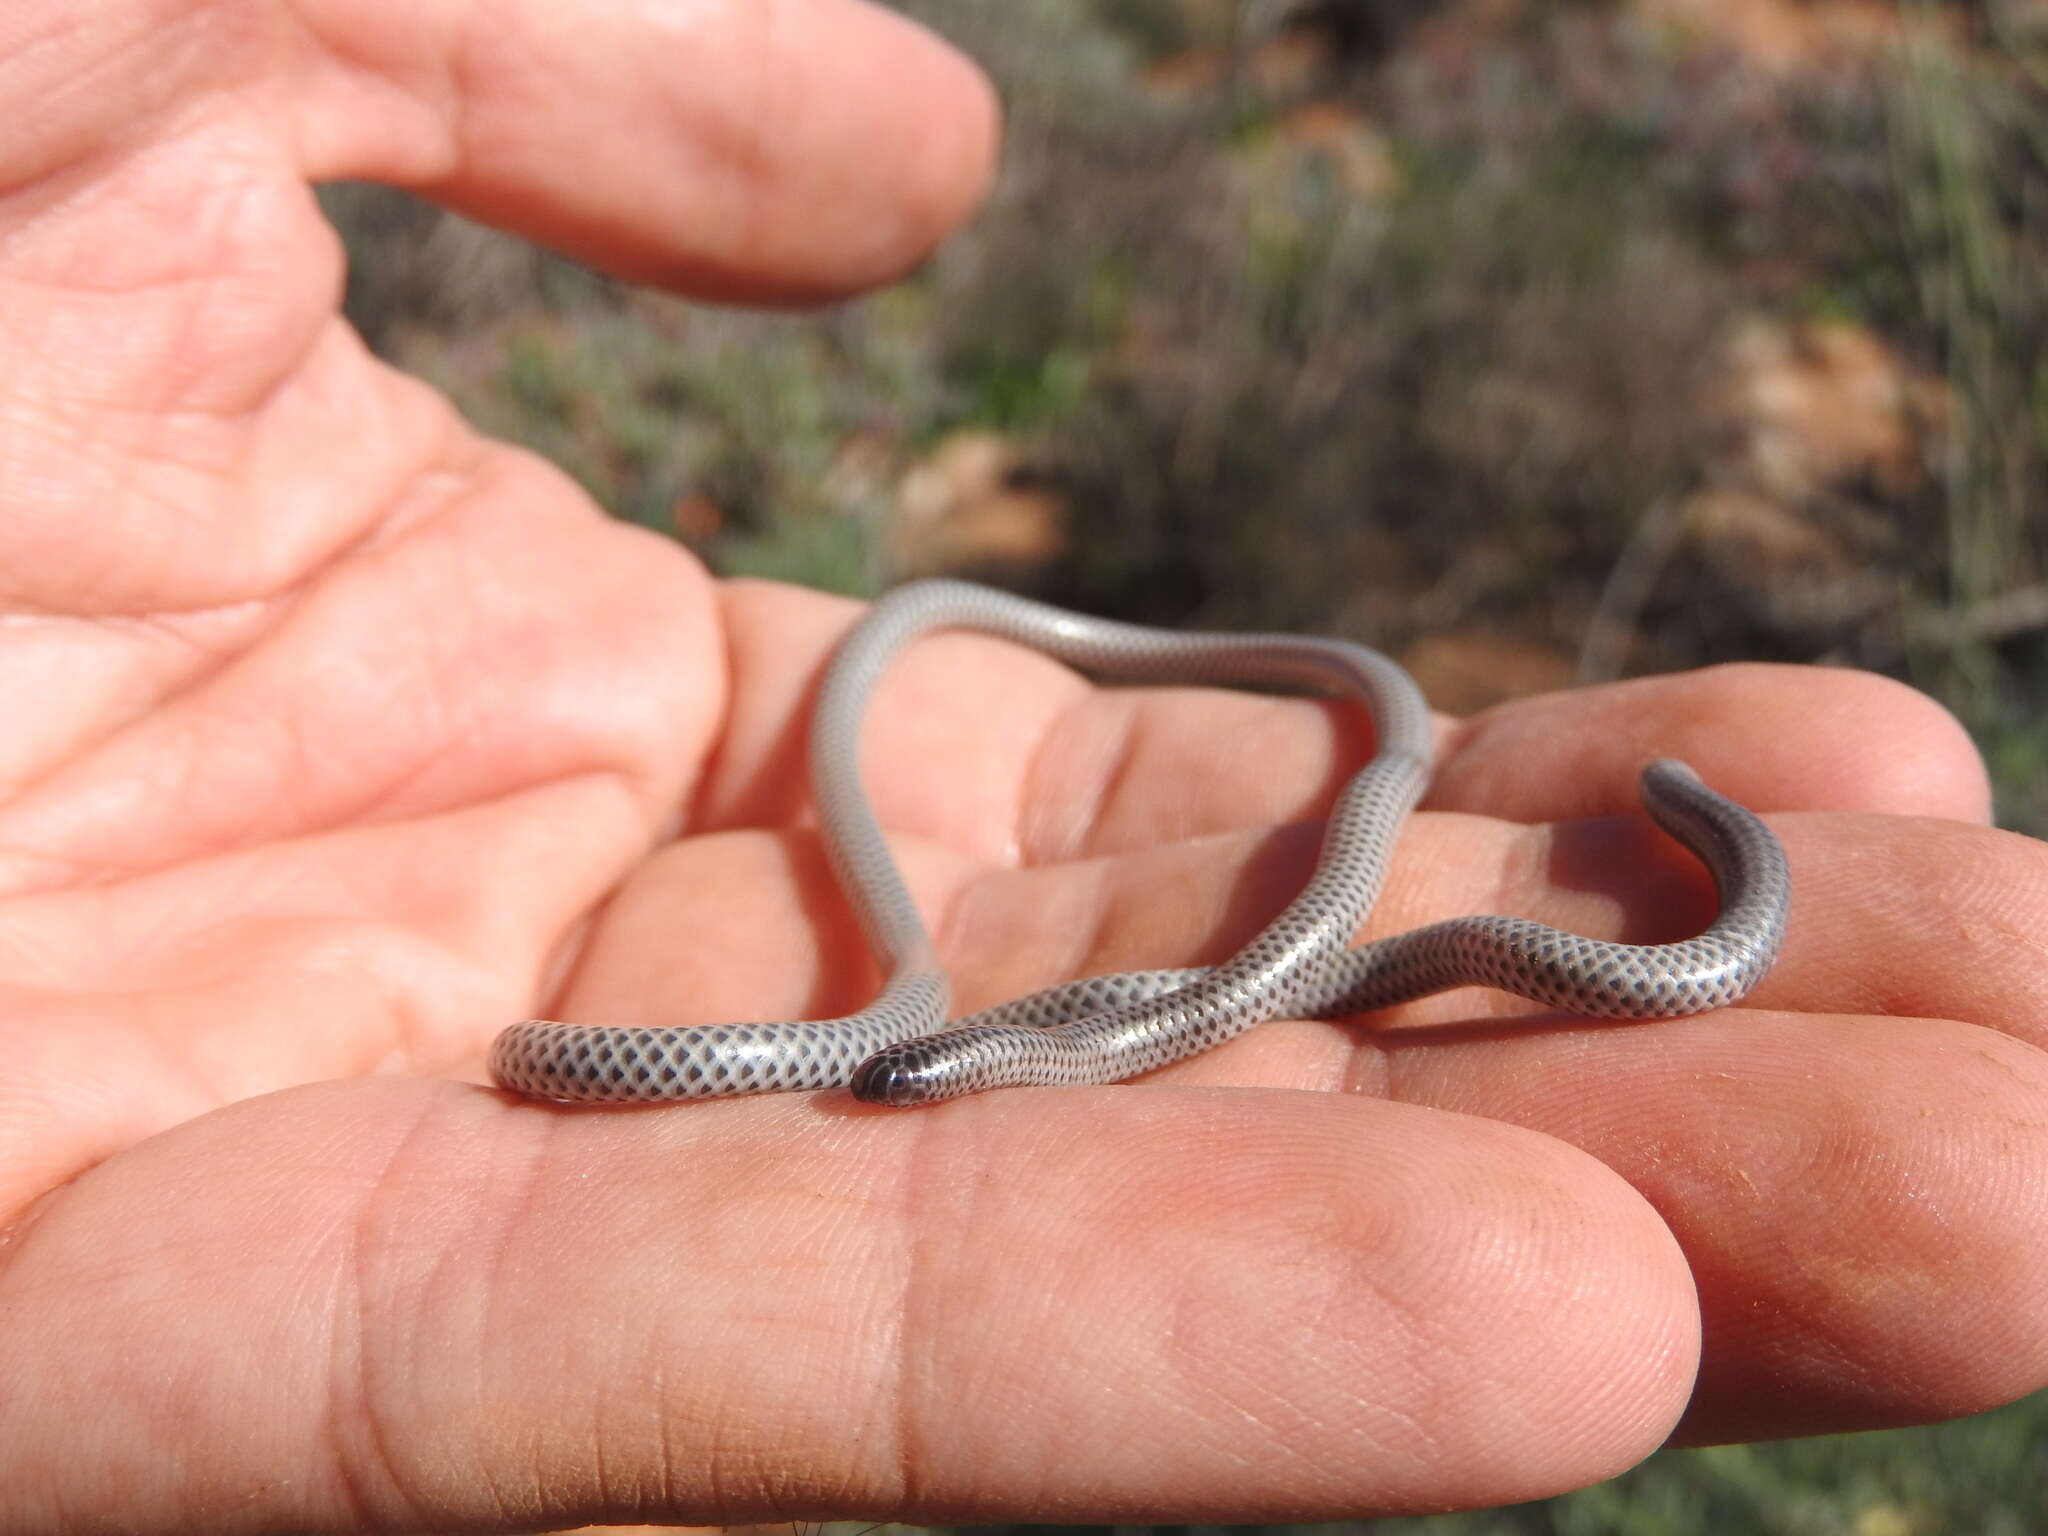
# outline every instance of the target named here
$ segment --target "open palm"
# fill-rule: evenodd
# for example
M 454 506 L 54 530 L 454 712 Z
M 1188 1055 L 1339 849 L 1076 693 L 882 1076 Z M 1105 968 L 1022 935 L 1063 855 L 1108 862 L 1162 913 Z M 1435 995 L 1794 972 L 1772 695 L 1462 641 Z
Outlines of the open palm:
M 1503 1023 L 1470 995 L 1416 1006 L 1379 1029 L 1278 1023 L 1134 1088 L 1000 1093 L 906 1114 L 821 1095 L 602 1112 L 523 1103 L 473 1081 L 490 1035 L 523 1014 L 663 1024 L 834 1012 L 860 1003 L 874 976 L 807 829 L 799 751 L 806 694 L 853 605 L 779 587 L 714 585 L 677 549 L 609 523 L 546 464 L 474 436 L 433 394 L 373 361 L 335 313 L 340 257 L 304 183 L 338 175 L 396 180 L 632 276 L 720 297 L 787 300 L 860 288 L 912 263 L 979 195 L 994 133 L 978 78 L 916 31 L 848 0 L 645 5 L 32 0 L 0 18 L 0 700 L 0 1523 L 27 1529 L 529 1528 L 579 1519 L 848 1515 L 1102 1519 L 1322 1516 L 1520 1499 L 1607 1475 L 1669 1435 L 1767 1435 L 1937 1417 L 1997 1403 L 2048 1379 L 2048 1318 L 2036 1304 L 2048 1234 L 2048 854 L 1986 827 L 1982 772 L 1953 723 L 1917 695 L 1860 675 L 1748 667 L 1534 700 L 1450 729 L 1430 806 L 1407 833 L 1374 932 L 1479 909 L 1649 940 L 1699 925 L 1713 900 L 1701 873 L 1628 811 L 1640 761 L 1676 754 L 1776 822 L 1798 881 L 1785 959 L 1745 1008 L 1647 1027 Z M 1330 792 L 1371 745 L 1343 709 L 1204 693 L 1100 693 L 1043 660 L 969 636 L 919 646 L 887 683 L 865 741 L 867 779 L 969 1007 L 1075 973 L 1216 959 L 1300 884 Z

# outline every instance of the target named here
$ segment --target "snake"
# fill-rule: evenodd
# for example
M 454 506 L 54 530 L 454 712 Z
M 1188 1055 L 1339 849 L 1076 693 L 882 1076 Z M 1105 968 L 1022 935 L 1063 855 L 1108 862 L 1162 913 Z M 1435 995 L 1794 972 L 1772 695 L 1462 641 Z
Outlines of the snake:
M 1764 822 L 1671 758 L 1642 768 L 1637 789 L 1648 816 L 1705 864 L 1721 897 L 1716 917 L 1696 938 L 1639 946 L 1579 936 L 1522 917 L 1464 916 L 1352 946 L 1385 881 L 1399 833 L 1429 786 L 1434 740 L 1430 711 L 1417 684 L 1391 657 L 1349 640 L 1301 634 L 1184 632 L 1091 617 L 966 581 L 935 577 L 904 584 L 877 600 L 837 646 L 819 687 L 810 723 L 809 766 L 816 813 L 832 872 L 885 976 L 874 1001 L 843 1018 L 653 1027 L 529 1019 L 502 1030 L 489 1050 L 488 1069 L 499 1086 L 534 1098 L 585 1103 L 639 1103 L 845 1087 L 865 1102 L 908 1107 L 1001 1087 L 1116 1083 L 1203 1051 L 1273 1018 L 1350 1019 L 1455 987 L 1488 986 L 1588 1019 L 1670 1019 L 1727 1006 L 1744 998 L 1775 962 L 1785 933 L 1791 885 L 1782 845 Z M 865 709 L 889 663 L 910 641 L 937 630 L 970 630 L 1027 646 L 1087 673 L 1136 684 L 1237 686 L 1332 695 L 1360 703 L 1375 729 L 1375 753 L 1337 792 L 1312 874 L 1300 893 L 1235 955 L 1213 966 L 1124 972 L 1069 981 L 952 1021 L 948 979 L 858 776 L 857 749 Z

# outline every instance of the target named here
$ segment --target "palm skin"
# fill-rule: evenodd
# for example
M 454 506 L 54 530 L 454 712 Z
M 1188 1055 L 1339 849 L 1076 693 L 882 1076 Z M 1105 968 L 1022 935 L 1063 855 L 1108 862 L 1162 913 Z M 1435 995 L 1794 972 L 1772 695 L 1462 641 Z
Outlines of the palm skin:
M 632 276 L 718 297 L 784 301 L 859 289 L 907 266 L 975 203 L 993 150 L 993 112 L 972 70 L 898 21 L 842 0 L 684 7 L 36 0 L 0 15 L 0 326 L 11 363 L 0 383 L 0 1060 L 0 1525 L 27 1530 L 510 1529 L 625 1518 L 1253 1519 L 1503 1502 L 1596 1480 L 1665 1440 L 1786 1434 L 1942 1417 L 1998 1403 L 2048 1380 L 2048 1322 L 2038 1306 L 2048 1208 L 2048 855 L 1987 826 L 1982 769 L 1953 722 L 1916 694 L 1857 674 L 1742 667 L 1531 700 L 1446 729 L 1442 768 L 1372 929 L 1491 909 L 1647 940 L 1698 926 L 1712 902 L 1701 873 L 1628 813 L 1635 767 L 1669 753 L 1775 820 L 1793 860 L 1797 907 L 1784 961 L 1744 1008 L 1645 1027 L 1488 1023 L 1488 1000 L 1437 999 L 1371 1029 L 1282 1022 L 1134 1088 L 1001 1093 L 901 1114 L 832 1094 L 604 1112 L 522 1103 L 474 1081 L 490 1034 L 524 1014 L 667 1023 L 828 1013 L 858 1004 L 874 977 L 807 829 L 798 760 L 805 694 L 853 606 L 786 588 L 714 585 L 680 551 L 609 523 L 547 465 L 472 435 L 438 398 L 369 358 L 334 313 L 339 257 L 304 182 L 343 175 L 396 180 Z M 1300 883 L 1330 791 L 1371 745 L 1341 709 L 1199 693 L 1101 694 L 1035 656 L 947 636 L 903 660 L 865 737 L 866 774 L 969 1007 L 1067 974 L 1215 959 Z

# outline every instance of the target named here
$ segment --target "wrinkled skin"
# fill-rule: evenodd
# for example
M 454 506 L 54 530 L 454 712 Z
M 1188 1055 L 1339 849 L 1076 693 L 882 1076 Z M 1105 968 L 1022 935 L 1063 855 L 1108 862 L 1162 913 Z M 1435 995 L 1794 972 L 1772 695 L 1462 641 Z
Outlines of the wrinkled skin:
M 1682 755 L 1782 832 L 1798 886 L 1784 961 L 1745 1007 L 1647 1027 L 1505 1026 L 1469 995 L 1359 1027 L 1281 1022 L 1136 1087 L 996 1093 L 919 1112 L 874 1111 L 835 1094 L 593 1113 L 517 1101 L 476 1082 L 488 1037 L 523 1014 L 673 1023 L 843 1010 L 874 980 L 805 821 L 797 752 L 805 694 L 853 605 L 778 586 L 714 584 L 679 550 L 609 522 L 549 465 L 473 434 L 434 394 L 372 360 L 336 314 L 340 254 L 304 183 L 336 175 L 394 180 L 634 278 L 717 297 L 785 302 L 858 290 L 906 269 L 974 207 L 996 149 L 992 99 L 973 69 L 900 21 L 844 0 L 477 4 L 463 0 L 25 0 L 0 11 L 0 694 L 0 1524 L 33 1531 L 519 1529 L 603 1518 L 1247 1519 L 1498 1503 L 1600 1479 L 1667 1439 L 1780 1435 L 1940 1418 L 2004 1402 L 2047 1378 L 2048 855 L 1989 827 L 1981 766 L 1951 719 L 1907 689 L 1850 673 L 1744 666 L 1528 700 L 1445 729 L 1443 767 L 1372 929 L 1500 909 L 1639 940 L 1679 935 L 1711 910 L 1703 875 L 1630 813 L 1632 772 L 1650 754 Z M 1215 959 L 1303 879 L 1331 788 L 1371 745 L 1342 709 L 1198 692 L 1102 693 L 1030 654 L 956 636 L 921 645 L 886 685 L 865 743 L 868 778 L 969 1006 L 1085 970 Z

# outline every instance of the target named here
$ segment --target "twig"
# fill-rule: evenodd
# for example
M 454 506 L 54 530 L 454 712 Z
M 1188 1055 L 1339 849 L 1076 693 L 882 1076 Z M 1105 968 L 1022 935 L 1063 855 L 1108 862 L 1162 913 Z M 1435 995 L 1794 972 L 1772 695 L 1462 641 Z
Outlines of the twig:
M 1674 495 L 1660 497 L 1641 517 L 1615 560 L 1588 620 L 1574 675 L 1580 684 L 1609 682 L 1621 674 L 1640 617 L 1659 575 L 1678 545 L 1683 526 L 1682 504 Z
M 1909 643 L 1916 646 L 1942 647 L 1974 643 L 1997 643 L 2035 630 L 2048 629 L 2048 584 L 2036 584 L 1983 599 L 1958 612 L 1935 612 L 1918 615 L 1908 626 Z

